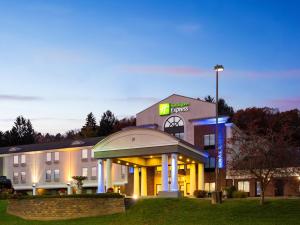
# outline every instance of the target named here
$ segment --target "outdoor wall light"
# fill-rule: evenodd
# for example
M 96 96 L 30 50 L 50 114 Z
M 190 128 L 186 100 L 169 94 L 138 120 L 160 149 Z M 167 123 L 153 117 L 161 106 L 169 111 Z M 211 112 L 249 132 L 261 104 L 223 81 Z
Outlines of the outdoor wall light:
M 120 160 L 119 160 L 116 162 L 120 164 Z
M 129 164 L 127 161 L 126 165 L 128 166 Z
M 68 186 L 72 185 L 68 182 L 67 185 Z
M 191 159 L 187 159 L 187 162 L 191 161 L 189 160 Z
M 179 156 L 179 159 L 182 159 L 182 156 Z
M 133 195 L 133 199 L 138 199 L 138 196 L 137 195 Z
M 32 187 L 35 188 L 36 186 L 35 182 L 34 184 L 33 182 Z

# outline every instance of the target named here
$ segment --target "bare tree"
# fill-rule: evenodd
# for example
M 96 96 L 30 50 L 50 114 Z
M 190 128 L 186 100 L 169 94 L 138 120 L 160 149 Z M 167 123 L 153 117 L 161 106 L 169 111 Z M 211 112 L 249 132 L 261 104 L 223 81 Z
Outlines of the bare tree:
M 269 130 L 263 135 L 259 135 L 251 131 L 251 129 L 246 132 L 247 134 L 234 130 L 231 138 L 229 141 L 227 150 L 228 152 L 227 163 L 228 175 L 232 177 L 241 177 L 254 178 L 261 183 L 261 195 L 260 204 L 264 204 L 265 200 L 265 191 L 270 182 L 275 178 L 285 178 L 293 176 L 298 176 L 300 163 L 300 153 L 299 148 L 293 147 L 293 146 L 288 138 L 280 133 Z

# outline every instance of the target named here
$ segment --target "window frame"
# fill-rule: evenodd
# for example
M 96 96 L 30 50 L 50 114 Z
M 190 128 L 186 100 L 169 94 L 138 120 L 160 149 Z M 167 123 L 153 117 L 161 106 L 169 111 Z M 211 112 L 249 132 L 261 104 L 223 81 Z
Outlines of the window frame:
M 82 149 L 81 152 L 81 159 L 84 160 L 88 160 L 88 149 Z
M 81 174 L 83 176 L 88 178 L 88 168 L 86 167 L 82 167 Z M 87 174 L 84 174 L 85 173 Z
M 13 158 L 13 164 L 14 166 L 18 166 L 19 164 L 19 155 L 14 155 Z
M 52 171 L 53 170 L 49 169 L 47 171 L 46 169 L 45 178 L 46 183 L 47 182 L 51 182 L 52 178 Z M 51 171 L 50 172 L 50 173 L 47 172 Z M 49 175 L 49 179 L 48 177 Z
M 60 170 L 58 169 L 54 169 L 54 181 L 59 181 L 60 179 Z M 57 172 L 58 170 L 58 174 Z
M 20 179 L 21 183 L 26 183 L 26 172 L 25 171 L 21 171 L 20 174 Z
M 215 133 L 212 133 L 208 134 L 204 134 L 203 137 L 203 146 L 205 150 L 214 149 L 215 149 Z M 206 140 L 208 137 L 208 143 L 207 145 Z
M 54 162 L 56 162 L 56 163 L 60 161 L 60 153 L 61 152 L 58 151 L 54 152 Z

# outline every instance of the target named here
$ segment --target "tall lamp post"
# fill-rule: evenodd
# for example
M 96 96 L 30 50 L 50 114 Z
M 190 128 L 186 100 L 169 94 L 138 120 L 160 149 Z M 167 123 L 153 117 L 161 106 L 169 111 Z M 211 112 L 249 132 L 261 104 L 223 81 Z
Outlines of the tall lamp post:
M 219 72 L 225 71 L 223 65 L 218 65 L 214 66 L 214 69 L 216 73 L 216 115 L 215 134 L 215 142 L 216 154 L 215 161 L 216 159 L 215 166 L 215 192 L 213 198 L 213 203 L 220 203 L 222 202 L 221 197 L 222 199 L 222 194 L 220 193 L 219 182 L 219 171 L 218 164 L 219 160 L 218 159 L 219 153 L 218 132 L 218 113 L 219 115 L 218 108 L 218 104 L 219 98 L 218 94 L 219 78 Z

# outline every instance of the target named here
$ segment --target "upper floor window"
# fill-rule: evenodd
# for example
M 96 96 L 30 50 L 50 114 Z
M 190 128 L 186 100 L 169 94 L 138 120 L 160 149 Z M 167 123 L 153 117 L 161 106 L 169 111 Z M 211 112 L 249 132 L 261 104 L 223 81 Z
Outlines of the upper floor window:
M 91 158 L 94 159 L 95 158 L 94 155 L 94 150 L 91 150 Z
M 21 164 L 26 164 L 26 155 L 22 154 L 24 155 L 21 155 Z
M 182 119 L 178 116 L 170 116 L 166 121 L 164 125 L 164 131 L 168 133 L 177 137 L 178 138 L 183 139 L 184 137 L 184 123 Z
M 18 165 L 19 163 L 19 156 L 18 155 L 14 155 L 13 158 L 13 163 L 14 165 Z
M 204 149 L 214 149 L 215 147 L 215 134 L 206 134 L 208 135 L 204 135 Z
M 249 192 L 250 191 L 249 182 L 250 181 L 238 181 L 238 190 L 240 191 Z
M 21 172 L 21 183 L 26 183 L 26 172 L 22 171 L 24 172 Z
M 205 167 L 206 169 L 210 169 L 215 168 L 216 160 L 216 158 L 214 157 L 208 157 L 205 162 Z
M 46 155 L 46 162 L 51 162 L 52 159 L 51 152 L 47 152 Z
M 54 161 L 57 162 L 59 161 L 60 156 L 59 152 L 54 152 Z
M 87 159 L 88 157 L 88 150 L 86 149 L 82 149 L 81 154 L 82 159 Z

